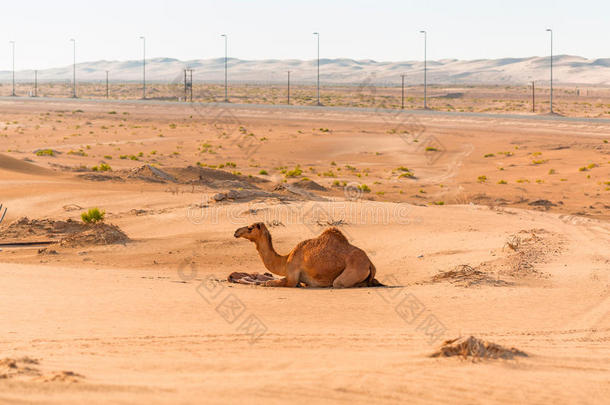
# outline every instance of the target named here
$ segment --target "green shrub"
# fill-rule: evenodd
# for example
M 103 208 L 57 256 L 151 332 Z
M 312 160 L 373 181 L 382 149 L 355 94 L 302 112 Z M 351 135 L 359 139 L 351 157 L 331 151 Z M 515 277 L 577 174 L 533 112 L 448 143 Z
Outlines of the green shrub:
M 95 223 L 104 221 L 105 211 L 101 211 L 96 207 L 91 209 L 90 208 L 87 212 L 83 212 L 81 215 L 82 221 L 89 224 L 91 223 Z
M 370 193 L 371 191 L 370 187 L 365 184 L 362 184 L 358 186 L 358 188 L 359 190 L 365 193 Z
M 263 169 L 259 171 L 259 175 L 268 175 L 268 172 L 265 170 Z
M 287 171 L 285 174 L 286 177 L 296 177 L 301 175 L 302 173 L 302 169 L 298 166 L 296 166 L 293 170 Z
M 93 165 L 92 170 L 98 172 L 96 171 L 103 172 L 108 171 L 112 171 L 111 166 L 105 163 L 103 163 L 98 166 L 94 166 Z
M 36 153 L 37 156 L 54 156 L 55 154 L 53 150 L 51 149 L 41 149 L 43 150 L 38 150 Z

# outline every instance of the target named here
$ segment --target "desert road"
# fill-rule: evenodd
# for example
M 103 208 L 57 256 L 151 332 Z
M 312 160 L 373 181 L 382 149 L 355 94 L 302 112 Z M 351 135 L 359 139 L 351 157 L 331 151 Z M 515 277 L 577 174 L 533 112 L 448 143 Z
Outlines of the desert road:
M 377 108 L 346 107 L 306 105 L 269 104 L 217 103 L 191 103 L 175 101 L 157 100 L 151 99 L 139 100 L 102 99 L 80 98 L 22 97 L 0 96 L 0 102 L 45 103 L 59 103 L 72 104 L 76 102 L 84 104 L 93 104 L 98 103 L 136 105 L 191 105 L 194 109 L 212 107 L 230 109 L 282 110 L 296 112 L 300 111 L 305 112 L 317 111 L 322 112 L 351 112 L 397 114 L 424 116 L 479 118 L 502 119 L 510 119 L 534 121 L 544 121 L 598 124 L 610 124 L 610 119 L 600 118 L 574 117 L 567 117 L 555 114 L 544 114 L 540 115 L 532 114 L 507 114 L 445 111 L 417 109 L 413 110 L 404 110 Z

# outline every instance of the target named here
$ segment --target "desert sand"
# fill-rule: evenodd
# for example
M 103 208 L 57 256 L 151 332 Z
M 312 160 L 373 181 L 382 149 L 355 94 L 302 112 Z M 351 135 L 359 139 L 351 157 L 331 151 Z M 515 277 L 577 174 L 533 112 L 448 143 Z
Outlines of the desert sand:
M 0 403 L 372 403 L 605 403 L 610 395 L 610 302 L 608 298 L 610 261 L 610 125 L 606 122 L 483 117 L 452 114 L 399 114 L 370 111 L 291 109 L 217 105 L 0 99 L 0 203 L 9 209 L 0 227 L 0 302 Z M 276 250 L 282 254 L 334 224 L 353 244 L 365 250 L 377 268 L 377 278 L 388 287 L 347 289 L 273 288 L 227 283 L 230 272 L 266 272 L 251 242 L 233 237 L 235 229 L 258 221 L 268 224 Z M 511 358 L 431 357 L 446 340 L 472 336 L 527 354 Z M 113 229 L 81 228 L 81 213 L 95 206 L 106 212 L 104 223 Z

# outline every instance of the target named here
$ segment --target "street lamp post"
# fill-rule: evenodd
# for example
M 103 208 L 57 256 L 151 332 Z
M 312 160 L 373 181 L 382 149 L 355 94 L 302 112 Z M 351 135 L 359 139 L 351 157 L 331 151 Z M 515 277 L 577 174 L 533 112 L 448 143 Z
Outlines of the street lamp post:
M 404 80 L 406 75 L 404 74 L 402 74 L 401 77 L 402 81 L 401 82 L 401 109 L 404 109 L 404 86 L 405 80 Z
M 320 34 L 317 32 L 312 33 L 317 37 L 317 104 L 318 106 L 322 105 L 320 101 Z
M 15 87 L 15 41 L 9 41 L 9 42 L 12 46 L 12 96 L 16 96 Z
M 76 42 L 74 38 L 69 39 L 73 44 L 73 93 L 72 97 L 77 99 L 76 84 Z
M 288 70 L 287 73 L 287 104 L 290 105 L 290 70 Z
M 143 42 L 143 92 L 142 99 L 146 99 L 146 39 L 144 36 L 140 36 L 140 38 Z
M 221 34 L 222 37 L 224 37 L 225 51 L 224 65 L 225 71 L 225 97 L 224 101 L 228 103 L 228 54 L 227 47 L 228 35 L 226 34 Z
M 550 33 L 550 49 L 551 53 L 550 60 L 550 113 L 553 114 L 553 33 L 552 29 L 549 28 L 545 30 Z
M 419 32 L 424 34 L 424 109 L 427 109 L 427 33 L 424 29 Z

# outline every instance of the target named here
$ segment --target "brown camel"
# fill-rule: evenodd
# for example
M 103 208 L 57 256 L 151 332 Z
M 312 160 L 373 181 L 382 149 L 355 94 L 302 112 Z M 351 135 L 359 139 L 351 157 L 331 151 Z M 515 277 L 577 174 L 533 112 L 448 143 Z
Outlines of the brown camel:
M 336 228 L 329 228 L 316 238 L 302 241 L 287 255 L 283 256 L 278 254 L 273 248 L 271 235 L 264 223 L 256 223 L 249 226 L 236 229 L 234 236 L 238 238 L 244 238 L 254 242 L 265 267 L 271 272 L 284 277 L 280 279 L 267 281 L 260 285 L 275 287 L 295 287 L 301 283 L 311 287 L 331 287 L 339 288 L 377 286 L 381 285 L 375 278 L 376 269 L 364 251 L 350 244 L 344 235 Z

